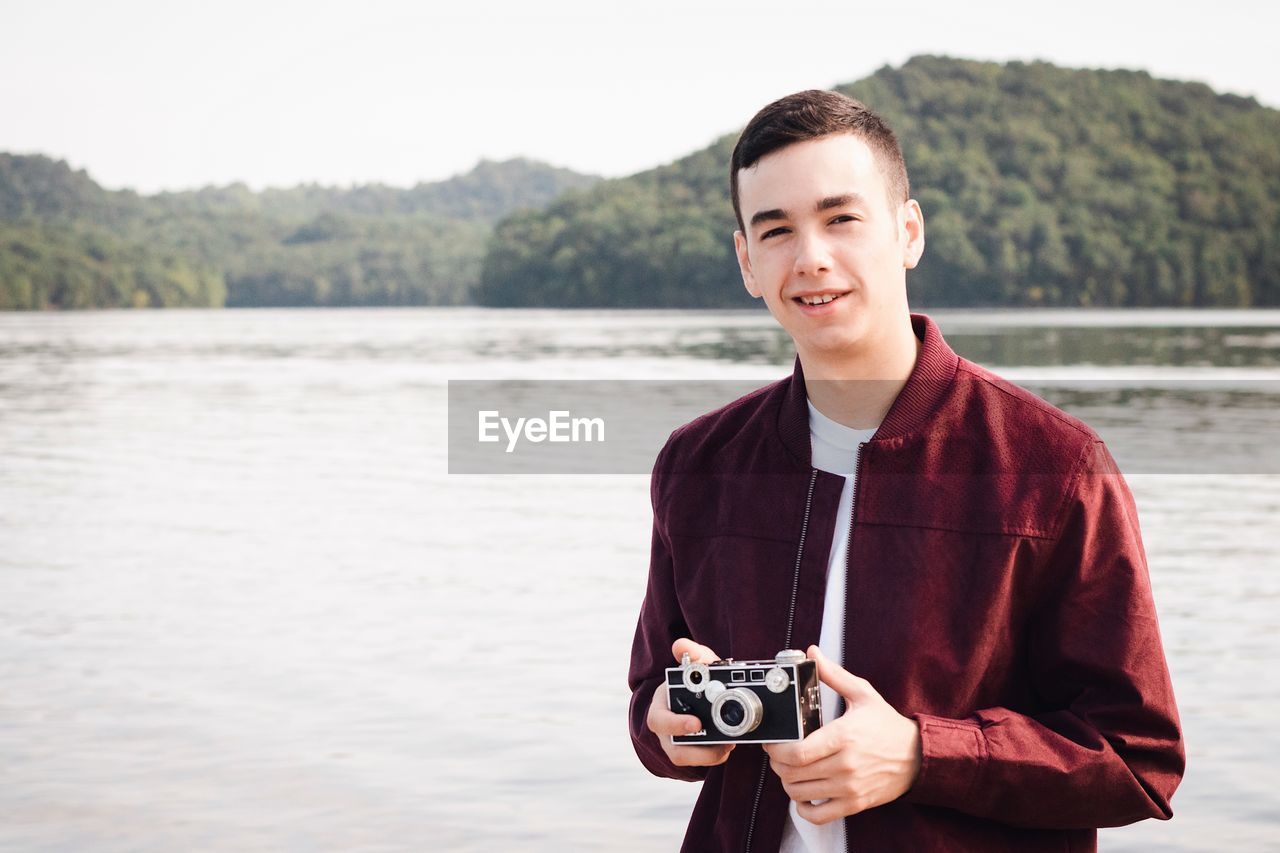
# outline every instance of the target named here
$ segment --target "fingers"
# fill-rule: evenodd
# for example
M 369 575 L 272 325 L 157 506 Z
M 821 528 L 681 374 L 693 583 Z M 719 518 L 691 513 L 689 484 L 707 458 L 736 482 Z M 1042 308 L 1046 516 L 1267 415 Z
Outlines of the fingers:
M 770 767 L 785 785 L 804 783 L 819 780 L 833 778 L 846 773 L 852 768 L 848 759 L 841 753 L 836 753 L 809 764 L 793 765 L 782 762 L 770 755 Z
M 825 824 L 849 815 L 856 814 L 864 809 L 852 799 L 844 798 L 833 798 L 815 805 L 807 800 L 800 800 L 796 803 L 799 816 L 815 824 Z
M 646 724 L 658 737 L 660 744 L 672 763 L 678 766 L 714 766 L 726 762 L 735 745 L 731 744 L 714 745 L 676 744 L 670 739 L 675 735 L 693 734 L 704 726 L 697 716 L 672 713 L 666 706 L 666 686 L 661 684 L 655 693 L 646 718 Z
M 851 706 L 871 696 L 879 697 L 879 695 L 868 681 L 852 674 L 835 662 L 826 657 L 816 645 L 811 645 L 808 650 L 808 657 L 816 661 L 818 666 L 818 674 L 821 681 L 826 684 L 846 699 L 846 705 Z
M 827 779 L 818 780 L 795 783 L 784 783 L 783 787 L 788 797 L 798 803 L 812 804 L 831 799 L 839 799 L 841 794 L 847 794 L 833 780 Z
M 734 748 L 734 744 L 712 745 L 677 745 L 665 742 L 664 749 L 672 763 L 678 766 L 716 766 L 726 762 Z
M 710 663 L 720 659 L 718 655 L 710 648 L 686 638 L 680 638 L 673 643 L 672 652 L 676 661 L 681 661 L 684 653 L 688 653 L 692 661 Z
M 783 742 L 763 745 L 768 753 L 772 762 L 798 767 L 811 765 L 837 753 L 843 748 L 844 742 L 838 721 L 829 724 L 810 734 L 800 741 Z
M 855 799 L 851 799 L 847 778 L 850 767 L 842 754 L 836 754 L 807 765 L 792 766 L 770 759 L 770 767 L 779 778 L 788 797 L 797 803 L 797 813 L 815 823 L 825 823 L 847 814 L 855 813 L 863 808 Z
M 647 718 L 647 723 L 651 731 L 661 736 L 685 735 L 692 734 L 702 729 L 703 725 L 697 716 L 676 714 L 664 708 L 652 707 Z
M 669 709 L 667 703 L 667 688 L 665 684 L 660 684 L 655 691 L 646 718 L 646 723 L 650 730 L 661 737 L 690 734 L 696 732 L 702 728 L 701 720 L 694 715 L 676 714 Z

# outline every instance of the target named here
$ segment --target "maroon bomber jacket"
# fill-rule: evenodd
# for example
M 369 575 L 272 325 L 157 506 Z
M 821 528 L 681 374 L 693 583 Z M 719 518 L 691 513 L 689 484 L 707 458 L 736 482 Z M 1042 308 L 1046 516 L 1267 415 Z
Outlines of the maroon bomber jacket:
M 917 781 L 904 798 L 845 819 L 848 848 L 863 851 L 1095 851 L 1096 828 L 1171 816 L 1170 799 L 1184 771 L 1184 746 L 1156 620 L 1134 502 L 1110 455 L 1094 431 L 1045 402 L 954 354 L 929 318 L 914 315 L 913 326 L 923 342 L 916 367 L 872 440 L 861 447 L 853 519 L 835 519 L 843 478 L 812 469 L 805 387 L 801 371 L 679 428 L 658 456 L 651 482 L 654 521 L 650 573 L 630 661 L 630 733 L 640 761 L 655 775 L 705 781 L 688 825 L 684 851 L 777 851 L 786 819 L 786 794 L 759 746 L 739 745 L 724 766 L 686 769 L 672 765 L 644 721 L 677 637 L 687 636 L 737 660 L 770 658 L 783 647 L 803 649 L 819 640 L 832 525 L 852 523 L 844 633 L 845 668 L 867 679 L 894 708 L 920 724 L 924 760 Z

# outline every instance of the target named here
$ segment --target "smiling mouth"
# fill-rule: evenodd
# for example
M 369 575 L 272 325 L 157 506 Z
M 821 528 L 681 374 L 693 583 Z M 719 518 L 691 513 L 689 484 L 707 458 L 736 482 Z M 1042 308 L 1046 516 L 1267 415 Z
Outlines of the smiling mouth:
M 845 294 L 823 294 L 821 295 L 805 296 L 795 297 L 793 301 L 804 305 L 815 306 L 826 304 L 842 297 Z

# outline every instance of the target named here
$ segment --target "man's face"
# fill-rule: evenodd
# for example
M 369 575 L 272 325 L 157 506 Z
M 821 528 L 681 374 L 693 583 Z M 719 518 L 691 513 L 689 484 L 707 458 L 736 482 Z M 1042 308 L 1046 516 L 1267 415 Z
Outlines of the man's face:
M 851 134 L 836 134 L 794 144 L 773 152 L 739 173 L 739 202 L 747 233 L 735 232 L 735 246 L 745 286 L 753 296 L 763 299 L 772 314 L 794 340 L 802 359 L 874 359 L 877 341 L 902 323 L 908 311 L 904 271 L 915 266 L 923 250 L 923 220 L 917 202 L 895 203 L 889 200 L 884 178 L 869 145 Z

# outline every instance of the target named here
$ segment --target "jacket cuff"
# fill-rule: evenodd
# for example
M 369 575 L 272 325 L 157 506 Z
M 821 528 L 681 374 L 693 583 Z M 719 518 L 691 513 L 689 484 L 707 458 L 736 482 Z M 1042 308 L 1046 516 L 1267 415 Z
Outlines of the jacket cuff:
M 922 752 L 922 760 L 919 773 L 914 784 L 903 799 L 913 802 L 949 807 L 961 807 L 970 800 L 971 792 L 975 789 L 988 754 L 986 741 L 980 725 L 974 721 L 948 719 L 925 714 L 916 714 L 912 717 L 919 724 Z

